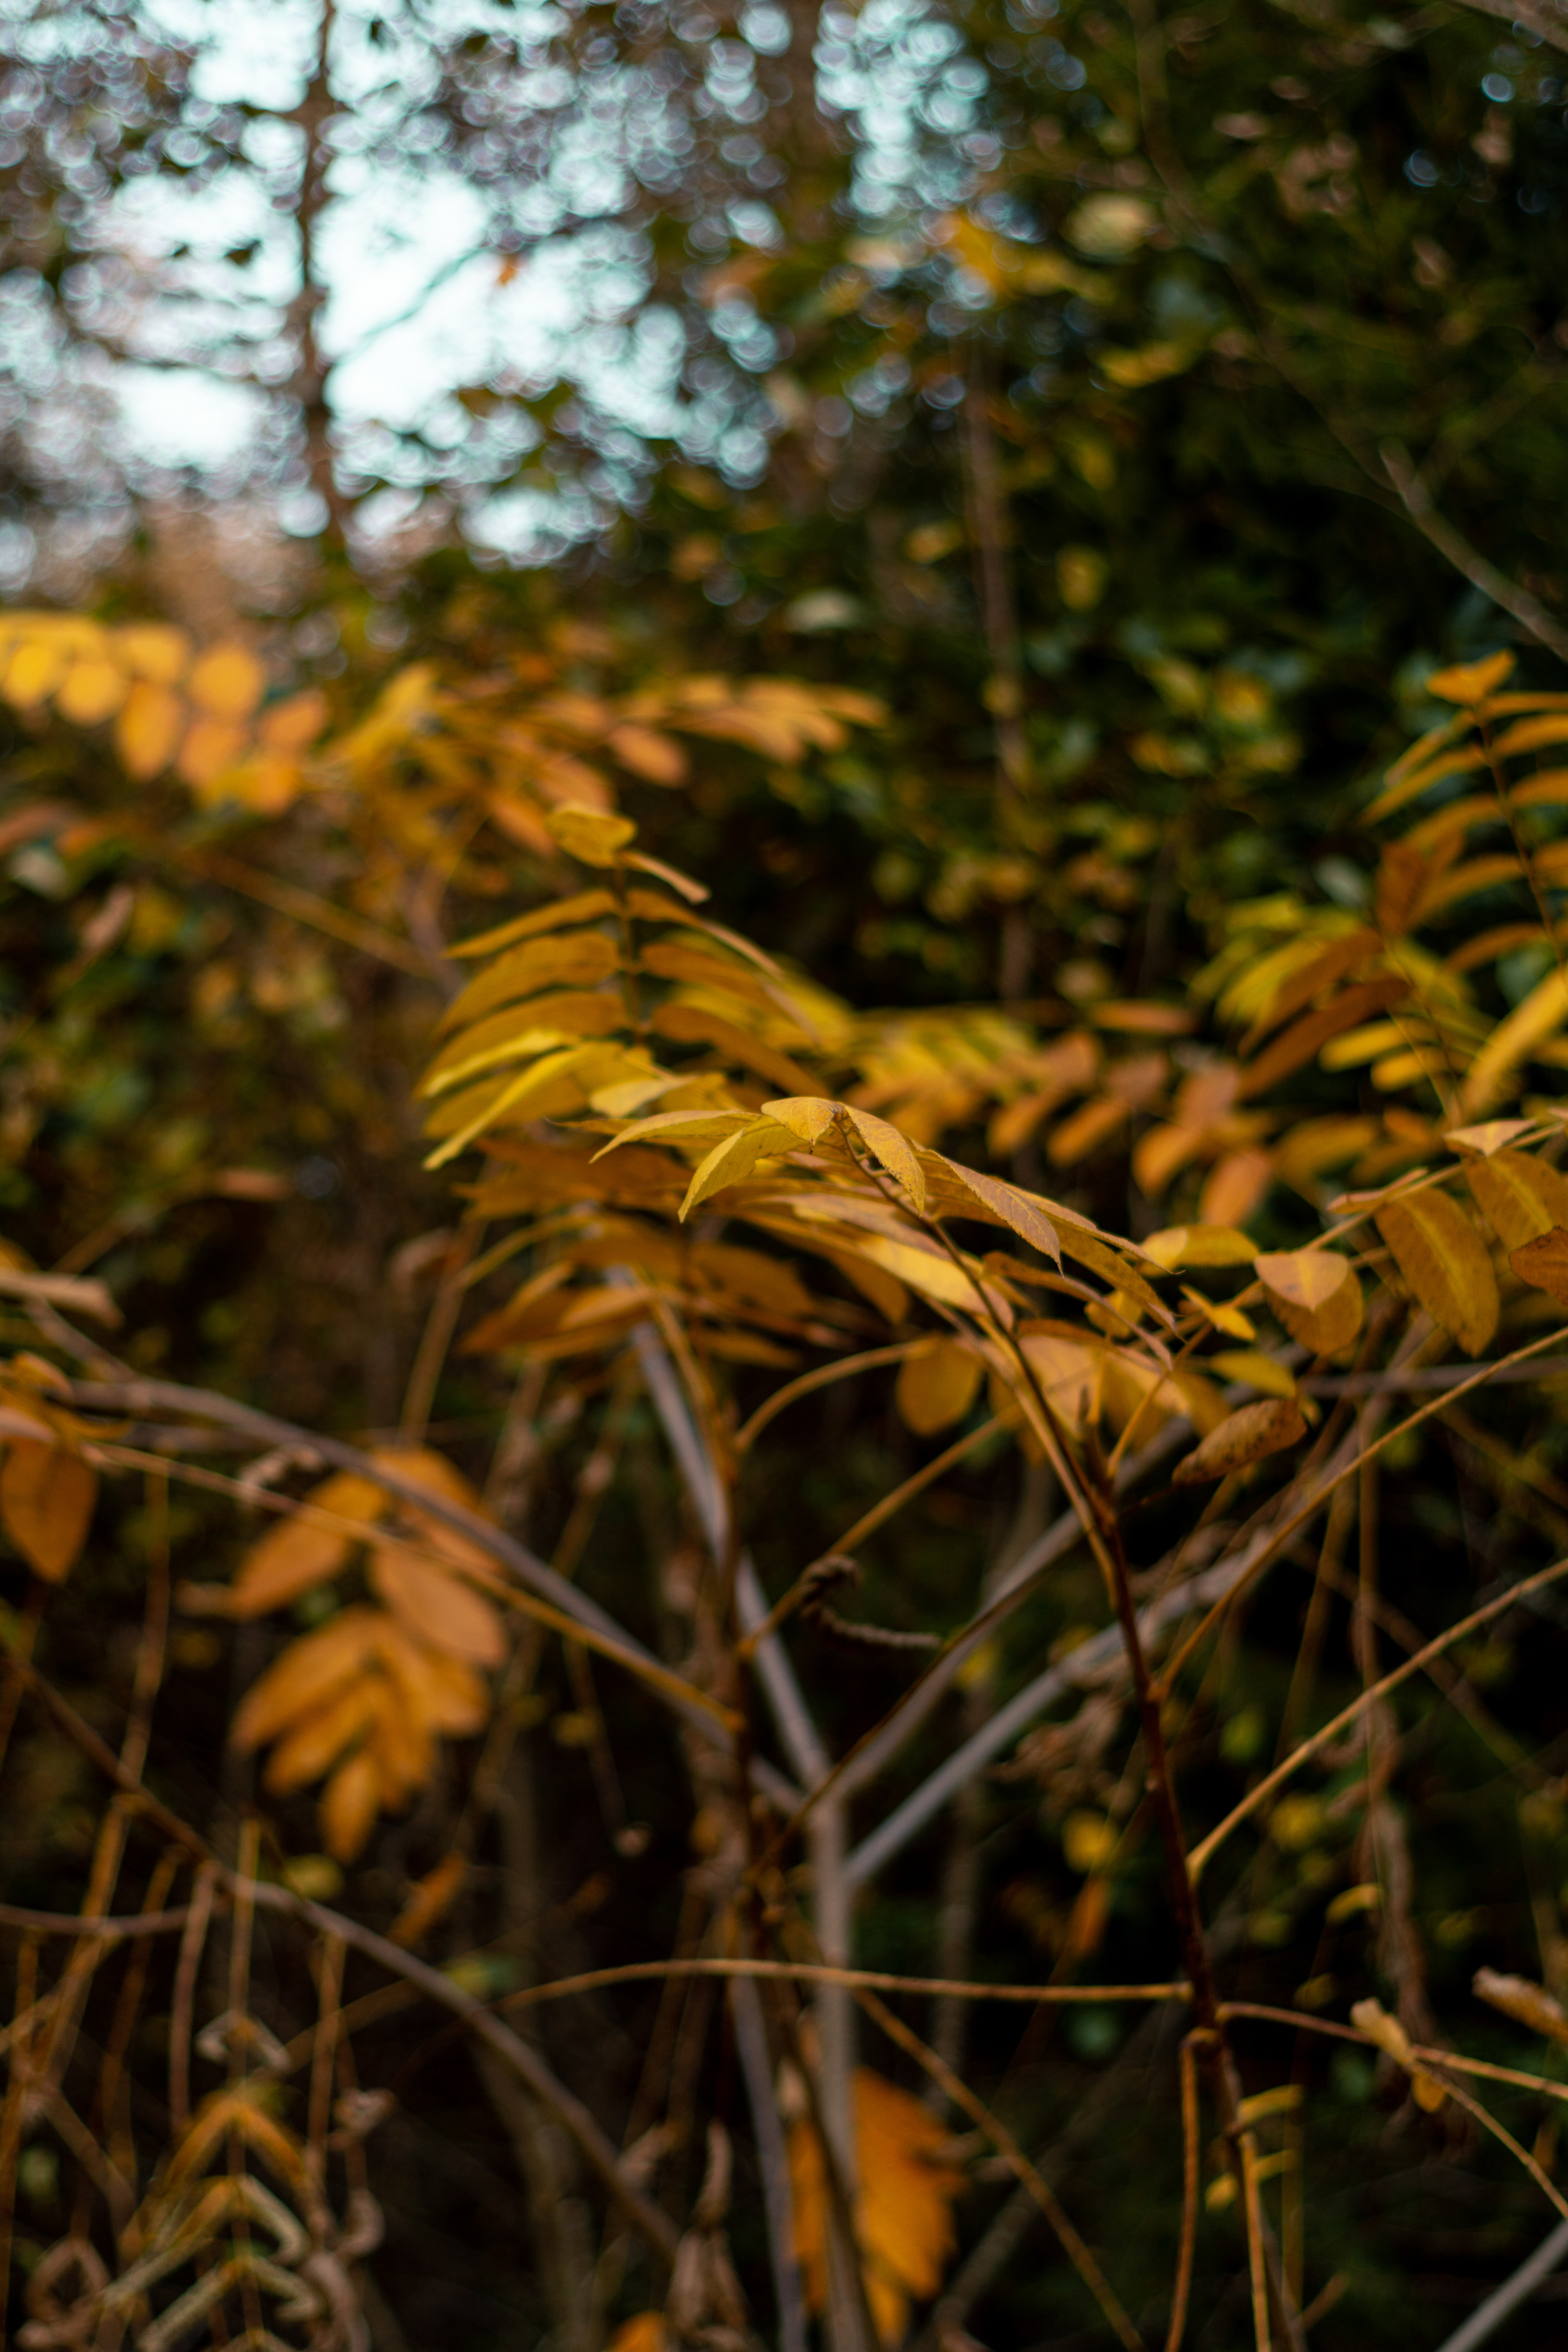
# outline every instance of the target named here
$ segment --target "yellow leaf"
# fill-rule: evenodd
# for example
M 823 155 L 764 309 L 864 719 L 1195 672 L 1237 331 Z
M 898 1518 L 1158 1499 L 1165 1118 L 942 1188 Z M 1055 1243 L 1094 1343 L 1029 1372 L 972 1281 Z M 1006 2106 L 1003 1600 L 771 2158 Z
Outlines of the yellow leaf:
M 605 979 L 617 969 L 618 956 L 614 941 L 599 929 L 577 929 L 562 938 L 549 937 L 523 941 L 468 983 L 443 1015 L 441 1029 L 450 1031 L 465 1025 L 506 1003 L 534 995 L 550 987 L 582 989 Z
M 233 722 L 249 718 L 260 701 L 266 687 L 266 672 L 259 659 L 245 646 L 230 642 L 216 645 L 198 657 L 186 680 L 186 694 L 200 710 L 214 719 Z
M 1500 1308 L 1496 1281 L 1485 1244 L 1464 1213 L 1445 1192 L 1434 1188 L 1386 1202 L 1375 1213 L 1375 1225 L 1418 1301 L 1472 1358 L 1485 1349 L 1496 1328 Z
M 700 1202 L 717 1192 L 745 1180 L 752 1174 L 760 1160 L 791 1150 L 794 1140 L 788 1129 L 765 1116 L 717 1142 L 695 1169 L 679 1213 L 683 1223 Z
M 1349 1345 L 1360 1329 L 1364 1307 L 1361 1288 L 1347 1260 L 1334 1251 L 1303 1251 L 1265 1254 L 1257 1258 L 1255 1270 L 1265 1285 L 1270 1307 L 1289 1336 L 1319 1356 L 1337 1353 Z
M 1463 1092 L 1464 1108 L 1470 1114 L 1484 1111 L 1498 1098 L 1513 1069 L 1558 1029 L 1568 1015 L 1568 981 L 1559 970 L 1549 972 L 1499 1024 L 1477 1055 L 1467 1076 Z
M 1083 1875 L 1104 1869 L 1110 1860 L 1121 1837 L 1117 1822 L 1104 1815 L 1085 1811 L 1070 1812 L 1062 1822 L 1062 1848 L 1069 1867 Z
M 1555 1227 L 1568 1227 L 1568 1181 L 1558 1170 L 1528 1154 L 1504 1147 L 1494 1150 L 1489 1157 L 1466 1160 L 1463 1170 L 1469 1191 L 1505 1251 L 1514 1251 Z
M 1426 692 L 1443 700 L 1468 706 L 1482 702 L 1510 675 L 1515 666 L 1515 657 L 1510 652 L 1500 652 L 1482 660 L 1434 672 L 1426 680 Z
M 1463 1151 L 1489 1155 L 1530 1131 L 1532 1122 L 1524 1118 L 1494 1120 L 1448 1130 L 1443 1139 Z
M 976 1199 L 1028 1244 L 1060 1267 L 1062 1247 L 1055 1226 L 1037 1205 L 1035 1197 L 1006 1182 L 948 1160 L 943 1164 Z
M 762 1107 L 763 1111 L 808 1147 L 815 1147 L 832 1126 L 842 1106 L 826 1098 L 805 1096 L 767 1101 Z
M 116 721 L 115 740 L 119 756 L 130 774 L 137 781 L 148 781 L 167 767 L 179 744 L 186 720 L 186 706 L 165 687 L 138 679 L 121 707 Z
M 484 1667 L 498 1664 L 507 1651 L 503 1623 L 494 1607 L 457 1576 L 445 1572 L 398 1544 L 377 1544 L 370 1559 L 369 1580 L 375 1592 L 419 1640 L 438 1652 Z
M 1247 1315 L 1237 1307 L 1211 1300 L 1192 1286 L 1183 1285 L 1183 1297 L 1220 1331 L 1232 1338 L 1250 1342 L 1256 1339 L 1256 1328 Z
M 21 709 L 34 708 L 54 692 L 68 672 L 70 656 L 67 645 L 51 637 L 26 638 L 12 656 L 5 673 L 4 689 L 6 699 Z
M 175 760 L 175 771 L 181 781 L 202 792 L 216 782 L 241 761 L 250 739 L 246 729 L 238 724 L 207 716 L 195 719 L 185 734 Z
M 882 2342 L 895 2344 L 904 2333 L 911 2301 L 933 2296 L 956 2245 L 951 2205 L 964 2186 L 963 2174 L 940 2161 L 939 2152 L 950 2136 L 946 2126 L 917 2100 L 867 2068 L 858 2068 L 854 2078 L 854 2115 L 859 2188 L 855 2216 L 856 2235 L 863 2254 L 867 2294 Z M 796 2248 L 805 2301 L 814 2313 L 826 2309 L 828 2278 L 826 2184 L 819 2141 L 810 2123 L 802 2117 L 791 2126 L 788 2148 L 795 2210 Z
M 363 1748 L 337 1768 L 323 1794 L 319 1810 L 323 1843 L 329 1854 L 345 1865 L 356 1857 L 374 1826 L 382 1798 L 381 1778 L 375 1758 L 370 1748 Z
M 938 1338 L 917 1343 L 900 1367 L 895 1391 L 895 1405 L 906 1426 L 919 1435 L 930 1435 L 964 1418 L 973 1402 L 984 1371 L 981 1360 L 972 1350 L 948 1339 Z
M 1226 1416 L 1173 1472 L 1173 1484 L 1183 1486 L 1224 1478 L 1237 1469 L 1290 1445 L 1305 1434 L 1307 1425 L 1299 1403 L 1292 1398 L 1271 1398 L 1243 1407 Z
M 1500 757 L 1510 756 L 1545 746 L 1568 742 L 1568 712 L 1523 719 L 1498 736 L 1493 747 L 1494 755 Z
M 184 631 L 165 624 L 138 624 L 118 630 L 113 642 L 120 658 L 135 677 L 163 687 L 176 685 L 184 675 L 192 655 L 191 642 Z
M 248 1752 L 272 1739 L 286 1727 L 321 1706 L 342 1685 L 361 1675 L 375 1650 L 378 1612 L 361 1605 L 342 1612 L 318 1631 L 292 1643 L 250 1687 L 237 1712 L 229 1737 L 240 1752 Z
M 554 809 L 544 819 L 545 828 L 555 842 L 579 862 L 601 869 L 616 864 L 618 855 L 636 837 L 637 826 L 626 818 L 574 803 Z
M 74 724 L 84 726 L 97 725 L 114 715 L 125 699 L 131 684 L 124 670 L 109 660 L 90 657 L 75 662 L 65 677 L 56 697 L 56 706 L 62 716 Z
M 1226 1349 L 1205 1360 L 1205 1369 L 1217 1372 L 1228 1381 L 1246 1383 L 1262 1391 L 1267 1395 L 1283 1400 L 1295 1397 L 1296 1383 L 1289 1370 L 1258 1349 Z
M 1558 1226 L 1510 1253 L 1510 1265 L 1516 1275 L 1530 1286 L 1544 1291 L 1562 1303 L 1568 1304 L 1568 1229 Z
M 0 1471 L 0 1516 L 7 1532 L 37 1574 L 54 1585 L 63 1581 L 82 1549 L 91 1519 L 98 1485 L 97 1474 L 77 1455 L 59 1446 L 21 1439 L 12 1441 Z
M 453 958 L 468 958 L 497 952 L 522 940 L 560 929 L 595 921 L 616 911 L 616 899 L 609 890 L 595 888 L 541 907 L 449 949 Z
M 1179 1265 L 1221 1267 L 1252 1263 L 1257 1255 L 1257 1244 L 1244 1234 L 1228 1225 L 1196 1225 L 1163 1229 L 1151 1235 L 1140 1245 L 1143 1255 L 1169 1271 Z
M 918 1212 L 923 1213 L 927 1204 L 924 1177 L 913 1146 L 895 1126 L 869 1112 L 849 1105 L 847 1115 L 866 1145 L 889 1174 L 900 1184 Z
M 274 1525 L 247 1554 L 232 1589 L 229 1612 L 237 1618 L 253 1618 L 289 1602 L 339 1571 L 353 1548 L 353 1538 L 293 1517 Z M 379 1487 L 349 1473 L 339 1473 L 310 1491 L 304 1500 L 316 1508 L 346 1518 L 369 1523 L 381 1516 L 387 1500 Z

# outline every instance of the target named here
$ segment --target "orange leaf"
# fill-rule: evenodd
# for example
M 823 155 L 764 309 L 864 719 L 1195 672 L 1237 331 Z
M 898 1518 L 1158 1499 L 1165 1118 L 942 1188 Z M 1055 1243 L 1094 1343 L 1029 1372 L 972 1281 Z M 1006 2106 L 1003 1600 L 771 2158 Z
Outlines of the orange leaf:
M 465 1855 L 453 1852 L 414 1885 L 409 1898 L 388 1934 L 391 1942 L 411 1949 L 446 1913 L 465 1884 L 469 1866 Z
M 259 703 L 266 686 L 266 671 L 258 658 L 245 646 L 230 642 L 216 645 L 197 658 L 186 682 L 186 691 L 198 709 L 214 719 L 232 722 L 247 719 Z
M 854 2221 L 863 2256 L 868 2296 L 882 2341 L 894 2344 L 904 2333 L 911 2301 L 934 2295 L 956 2244 L 951 2205 L 964 2185 L 963 2175 L 937 2158 L 950 2134 L 941 2121 L 909 2094 L 864 2067 L 854 2077 L 854 2105 L 859 2191 Z M 826 2308 L 827 2290 L 826 2204 L 821 2149 L 814 2128 L 802 2118 L 791 2129 L 788 2151 L 795 2204 L 796 2249 L 807 2306 L 817 2313 Z
M 379 1767 L 370 1748 L 362 1748 L 337 1768 L 321 1798 L 319 1811 L 324 1846 L 337 1862 L 351 1863 L 364 1844 L 380 1808 L 382 1791 Z
M 231 1613 L 239 1618 L 253 1618 L 283 1605 L 337 1573 L 350 1554 L 353 1538 L 292 1517 L 272 1527 L 247 1553 L 232 1589 Z M 381 1516 L 388 1499 L 380 1488 L 352 1474 L 339 1473 L 310 1491 L 303 1500 L 317 1508 L 342 1517 L 370 1523 Z
M 375 1649 L 379 1612 L 361 1606 L 345 1610 L 321 1628 L 292 1643 L 249 1688 L 237 1713 L 230 1736 L 237 1748 L 247 1753 L 276 1737 L 280 1730 L 318 1707 L 343 1684 L 361 1674 Z
M 97 1474 L 77 1455 L 55 1445 L 22 1439 L 12 1443 L 0 1473 L 0 1515 L 7 1532 L 37 1573 L 51 1583 L 62 1583 L 80 1551 L 90 1523 L 98 1486 Z
M 418 1639 L 447 1655 L 487 1666 L 499 1664 L 506 1651 L 504 1627 L 495 1608 L 459 1579 L 430 1565 L 402 1546 L 384 1542 L 372 1553 L 369 1573 L 372 1587 Z
M 264 1773 L 264 1785 L 272 1793 L 283 1795 L 321 1778 L 351 1747 L 357 1747 L 373 1729 L 377 1720 L 376 1685 L 368 1678 L 356 1681 L 330 1698 L 324 1706 L 296 1723 L 275 1746 Z
M 1499 652 L 1491 656 L 1468 665 L 1456 666 L 1432 673 L 1426 681 L 1426 692 L 1446 701 L 1469 706 L 1481 702 L 1512 672 L 1516 657 L 1510 652 Z
M 326 698 L 318 689 L 310 688 L 274 704 L 261 713 L 257 724 L 258 740 L 269 751 L 284 753 L 299 753 L 315 742 L 327 724 L 329 713 Z
M 181 743 L 174 768 L 181 780 L 199 791 L 212 786 L 240 761 L 249 740 L 247 730 L 239 725 L 210 717 L 199 717 L 195 720 Z
M 391 1616 L 377 1617 L 376 1647 L 383 1666 L 396 1685 L 405 1707 L 430 1731 L 459 1737 L 470 1735 L 483 1728 L 489 1714 L 489 1697 L 482 1680 L 462 1661 L 422 1648 Z

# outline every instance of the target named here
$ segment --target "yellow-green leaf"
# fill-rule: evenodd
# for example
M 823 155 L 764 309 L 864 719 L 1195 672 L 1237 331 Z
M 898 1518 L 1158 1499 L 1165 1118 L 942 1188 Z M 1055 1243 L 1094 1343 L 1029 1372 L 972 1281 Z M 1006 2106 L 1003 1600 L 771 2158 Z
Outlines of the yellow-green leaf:
M 842 1106 L 829 1099 L 806 1096 L 767 1100 L 762 1107 L 764 1113 L 790 1129 L 796 1138 L 809 1148 L 814 1147 L 830 1129 Z
M 1431 1188 L 1385 1202 L 1375 1213 L 1375 1223 L 1408 1285 L 1423 1307 L 1472 1358 L 1479 1355 L 1495 1333 L 1500 1308 L 1496 1280 L 1485 1244 L 1458 1206 L 1444 1191 Z

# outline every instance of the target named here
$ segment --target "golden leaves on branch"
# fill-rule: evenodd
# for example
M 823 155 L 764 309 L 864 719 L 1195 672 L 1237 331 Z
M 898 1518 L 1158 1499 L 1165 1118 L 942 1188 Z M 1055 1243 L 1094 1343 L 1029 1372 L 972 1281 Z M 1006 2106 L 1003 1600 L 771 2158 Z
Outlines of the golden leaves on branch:
M 24 612 L 7 615 L 0 625 L 0 690 L 16 708 L 37 710 L 50 703 L 71 724 L 90 729 L 113 719 L 116 754 L 133 781 L 149 782 L 170 768 L 202 798 L 222 794 L 270 814 L 289 806 L 304 784 L 299 760 L 320 738 L 328 720 L 325 698 L 312 688 L 261 710 L 268 682 L 266 668 L 248 646 L 226 640 L 199 652 L 184 631 L 161 623 L 108 626 L 80 615 Z
M 871 2313 L 885 2345 L 902 2339 L 912 2303 L 934 2295 L 957 2244 L 951 2208 L 965 2185 L 963 2174 L 942 2157 L 951 2134 L 929 2109 L 899 2087 L 867 2068 L 858 2068 L 852 2084 L 858 2184 L 854 2221 Z M 810 2122 L 802 2116 L 792 2125 L 788 2143 L 796 2248 L 807 2308 L 816 2314 L 827 2308 L 828 2279 L 826 2184 L 820 2142 Z
M 226 1598 L 228 1613 L 245 1619 L 282 1605 L 341 1575 L 362 1545 L 372 1544 L 367 1580 L 384 1609 L 353 1603 L 289 1646 L 246 1695 L 231 1734 L 242 1751 L 273 1746 L 263 1780 L 272 1792 L 283 1795 L 330 1775 L 320 1810 L 327 1851 L 342 1863 L 354 1857 L 381 1811 L 399 1811 L 430 1777 L 440 1736 L 465 1736 L 482 1728 L 489 1714 L 489 1693 L 473 1668 L 498 1664 L 505 1652 L 504 1621 L 471 1580 L 494 1584 L 495 1571 L 483 1548 L 419 1507 L 354 1474 L 337 1474 L 312 1489 L 297 1514 L 271 1529 L 250 1549 Z M 477 1510 L 479 1498 L 456 1467 L 427 1447 L 376 1454 L 377 1465 L 438 1496 Z

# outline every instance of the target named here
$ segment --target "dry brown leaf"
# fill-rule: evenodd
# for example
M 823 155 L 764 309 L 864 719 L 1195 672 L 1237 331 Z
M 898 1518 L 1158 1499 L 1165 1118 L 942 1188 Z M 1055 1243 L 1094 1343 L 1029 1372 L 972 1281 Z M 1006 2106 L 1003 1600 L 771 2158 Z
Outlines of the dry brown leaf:
M 1479 1234 L 1454 1201 L 1442 1190 L 1432 1188 L 1385 1202 L 1375 1213 L 1375 1223 L 1406 1282 L 1423 1307 L 1472 1358 L 1479 1355 L 1492 1339 L 1499 1319 L 1500 1299 L 1490 1258 Z
M 0 1475 L 0 1521 L 36 1572 L 51 1584 L 63 1582 L 82 1549 L 90 1524 L 98 1486 L 97 1475 L 79 1456 L 62 1447 L 19 1438 L 10 1444 Z
M 1521 1279 L 1568 1306 L 1568 1228 L 1557 1226 L 1509 1254 L 1510 1267 Z
M 1182 1486 L 1217 1480 L 1251 1463 L 1289 1446 L 1305 1434 L 1307 1425 L 1300 1406 L 1294 1398 L 1269 1398 L 1242 1407 L 1226 1416 L 1173 1472 L 1173 1484 Z

